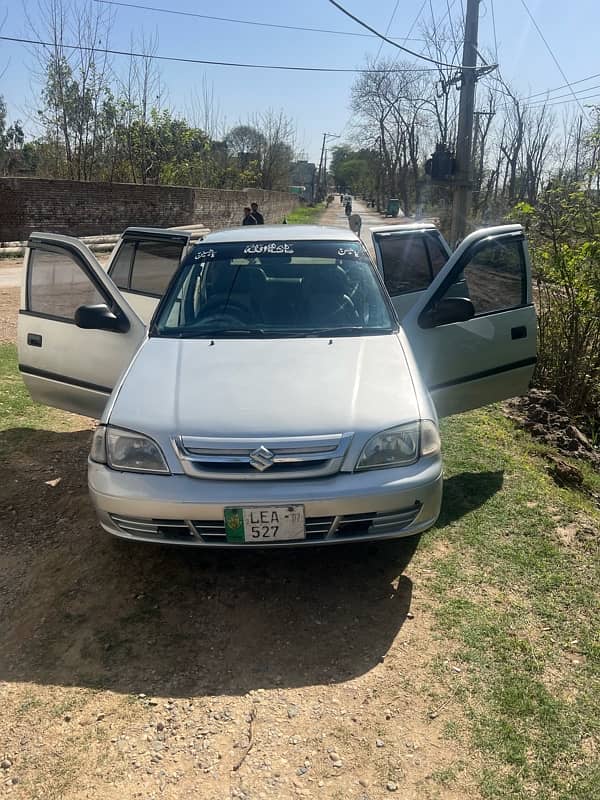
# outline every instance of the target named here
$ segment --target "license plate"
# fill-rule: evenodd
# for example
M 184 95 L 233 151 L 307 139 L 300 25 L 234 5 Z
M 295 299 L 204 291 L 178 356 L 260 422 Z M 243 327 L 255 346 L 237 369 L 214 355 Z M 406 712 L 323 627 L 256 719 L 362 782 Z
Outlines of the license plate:
M 245 508 L 224 508 L 224 518 L 226 535 L 228 542 L 239 542 L 259 543 L 273 541 L 305 539 L 305 526 L 304 507 L 300 505 L 289 506 L 272 506 Z

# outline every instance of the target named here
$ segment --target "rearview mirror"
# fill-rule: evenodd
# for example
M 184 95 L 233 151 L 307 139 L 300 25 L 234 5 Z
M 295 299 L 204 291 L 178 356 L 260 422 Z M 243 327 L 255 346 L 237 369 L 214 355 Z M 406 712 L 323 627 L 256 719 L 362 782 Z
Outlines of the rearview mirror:
M 475 316 L 475 309 L 471 300 L 463 297 L 446 297 L 435 304 L 425 309 L 419 317 L 419 323 L 422 328 L 431 328 L 451 323 L 467 321 Z
M 81 305 L 75 312 L 75 324 L 79 327 L 85 329 L 93 329 L 110 331 L 124 333 L 129 330 L 129 322 L 122 314 L 116 315 L 104 304 L 97 304 L 93 305 Z

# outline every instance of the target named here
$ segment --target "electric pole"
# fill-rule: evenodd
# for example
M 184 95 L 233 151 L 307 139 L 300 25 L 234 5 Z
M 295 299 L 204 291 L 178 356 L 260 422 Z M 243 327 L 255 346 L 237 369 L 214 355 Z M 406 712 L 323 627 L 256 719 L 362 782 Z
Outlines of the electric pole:
M 466 222 L 470 207 L 472 190 L 472 154 L 475 90 L 477 78 L 477 56 L 479 9 L 480 0 L 467 0 L 467 6 L 465 22 L 465 36 L 463 48 L 462 71 L 456 153 L 456 171 L 454 181 L 451 232 L 451 241 L 452 247 L 466 235 Z
M 326 138 L 339 138 L 341 136 L 329 133 L 324 133 L 318 171 L 317 186 L 317 193 L 316 200 L 319 201 L 323 199 L 322 190 L 322 184 L 323 166 L 325 150 Z M 326 170 L 325 172 L 325 184 L 326 182 Z

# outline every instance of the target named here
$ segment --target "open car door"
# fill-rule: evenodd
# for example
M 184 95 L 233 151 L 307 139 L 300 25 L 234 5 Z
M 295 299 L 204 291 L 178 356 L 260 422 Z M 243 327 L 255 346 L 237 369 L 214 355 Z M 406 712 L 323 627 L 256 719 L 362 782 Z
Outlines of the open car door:
M 529 386 L 536 360 L 536 314 L 532 299 L 531 271 L 525 238 L 520 225 L 509 225 L 480 230 L 468 236 L 439 273 L 429 288 L 420 294 L 403 319 L 402 326 L 411 344 L 418 368 L 431 393 L 440 417 L 453 414 L 525 393 Z M 456 290 L 462 286 L 463 296 Z
M 427 289 L 451 255 L 451 249 L 439 230 L 432 223 L 418 223 L 392 226 L 380 226 L 372 229 L 371 233 L 377 266 L 382 276 L 399 318 L 402 319 L 423 291 Z
M 19 369 L 33 399 L 41 403 L 99 419 L 113 388 L 145 338 L 146 326 L 130 306 L 88 248 L 76 238 L 52 234 L 32 233 L 26 252 L 18 327 L 18 347 Z
M 169 229 L 130 227 L 125 230 L 113 252 L 107 269 L 108 273 L 129 304 L 143 321 L 148 324 L 171 279 L 187 252 L 191 237 L 189 232 Z

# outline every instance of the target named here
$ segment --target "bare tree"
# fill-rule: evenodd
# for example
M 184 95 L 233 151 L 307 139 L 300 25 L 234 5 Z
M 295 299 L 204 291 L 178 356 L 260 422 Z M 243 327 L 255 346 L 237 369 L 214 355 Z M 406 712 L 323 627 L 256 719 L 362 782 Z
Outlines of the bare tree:
M 219 140 L 225 138 L 226 122 L 219 104 L 215 97 L 214 86 L 207 81 L 206 75 L 203 75 L 200 90 L 194 88 L 190 98 L 189 106 L 191 123 L 205 132 L 211 140 Z
M 38 0 L 37 15 L 27 15 L 28 24 L 37 38 L 52 43 L 35 51 L 37 66 L 36 77 L 42 85 L 42 107 L 39 112 L 39 118 L 47 137 L 52 144 L 57 173 L 65 163 L 68 177 L 85 180 L 93 177 L 100 148 L 99 137 L 104 125 L 104 116 L 110 108 L 113 98 L 110 88 L 111 66 L 108 54 L 104 50 L 109 37 L 113 18 L 112 13 L 105 6 L 88 1 L 75 6 L 72 0 Z M 72 42 L 76 43 L 78 50 L 67 46 Z
M 529 203 L 536 204 L 539 194 L 543 175 L 550 153 L 549 145 L 551 141 L 551 136 L 555 123 L 554 117 L 549 111 L 546 104 L 536 109 L 527 109 L 525 115 L 523 145 L 524 165 L 521 198 L 527 199 Z

